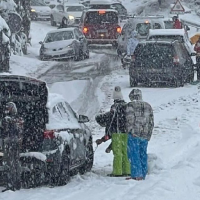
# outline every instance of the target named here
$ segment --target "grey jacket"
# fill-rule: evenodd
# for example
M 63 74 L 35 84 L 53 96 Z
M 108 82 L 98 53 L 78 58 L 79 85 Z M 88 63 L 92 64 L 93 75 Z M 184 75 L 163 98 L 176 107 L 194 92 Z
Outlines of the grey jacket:
M 151 106 L 147 102 L 135 100 L 133 101 L 128 103 L 126 109 L 126 128 L 128 133 L 132 133 L 133 135 L 134 136 L 146 139 L 149 141 L 151 137 L 154 125 L 154 121 L 153 110 Z

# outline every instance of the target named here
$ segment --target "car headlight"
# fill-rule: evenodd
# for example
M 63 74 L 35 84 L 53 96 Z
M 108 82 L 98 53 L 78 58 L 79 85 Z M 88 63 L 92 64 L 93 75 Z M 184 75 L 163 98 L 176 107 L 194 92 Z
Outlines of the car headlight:
M 35 9 L 31 9 L 31 12 L 36 12 L 36 10 Z
M 69 20 L 74 20 L 74 16 L 70 15 L 69 14 L 69 18 L 68 16 Z

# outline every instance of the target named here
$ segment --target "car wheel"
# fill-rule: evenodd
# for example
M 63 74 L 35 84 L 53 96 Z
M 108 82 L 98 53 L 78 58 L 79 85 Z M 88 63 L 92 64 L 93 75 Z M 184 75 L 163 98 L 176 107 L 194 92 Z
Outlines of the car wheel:
M 69 182 L 70 178 L 70 174 L 69 167 L 70 163 L 69 152 L 70 154 L 69 150 L 64 150 L 62 157 L 62 161 L 60 169 L 60 172 L 58 178 L 58 185 L 60 186 L 65 185 Z
M 138 82 L 136 78 L 133 78 L 130 74 L 130 87 L 136 87 L 138 84 Z
M 51 26 L 56 26 L 56 21 L 55 23 L 54 18 L 51 14 L 51 20 L 50 18 L 51 23 Z
M 79 170 L 80 175 L 81 174 L 85 174 L 83 173 L 91 171 L 93 165 L 94 155 L 92 141 L 92 139 L 90 139 L 87 146 L 86 147 L 86 160 L 84 164 L 84 165 L 81 166 Z
M 89 50 L 88 47 L 85 53 L 85 59 L 89 59 Z
M 184 81 L 182 77 L 178 77 L 174 79 L 172 85 L 175 87 L 183 87 L 184 85 Z

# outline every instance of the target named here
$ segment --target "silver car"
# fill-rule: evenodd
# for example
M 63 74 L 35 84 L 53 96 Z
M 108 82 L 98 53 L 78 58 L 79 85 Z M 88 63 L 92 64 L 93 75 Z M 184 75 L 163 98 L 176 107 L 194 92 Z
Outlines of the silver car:
M 41 1 L 37 0 L 31 0 L 31 10 L 30 14 L 31 20 L 50 20 L 51 12 L 51 11 L 50 7 L 46 5 L 46 4 Z
M 88 44 L 86 39 L 82 32 L 79 29 L 75 27 L 70 27 L 72 28 L 67 28 L 59 29 L 48 32 L 43 42 L 40 42 L 41 46 L 40 51 L 40 59 L 43 60 L 59 60 L 63 59 L 72 58 L 77 61 L 83 59 L 89 58 L 89 53 Z

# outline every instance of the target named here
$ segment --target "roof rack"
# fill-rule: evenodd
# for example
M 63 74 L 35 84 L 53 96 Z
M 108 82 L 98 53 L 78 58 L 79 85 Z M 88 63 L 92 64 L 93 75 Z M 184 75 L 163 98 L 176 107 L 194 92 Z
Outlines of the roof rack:
M 162 15 L 153 15 L 139 16 L 134 15 L 128 18 L 132 18 L 143 19 L 149 18 L 153 19 L 160 18 L 164 18 L 164 16 Z

